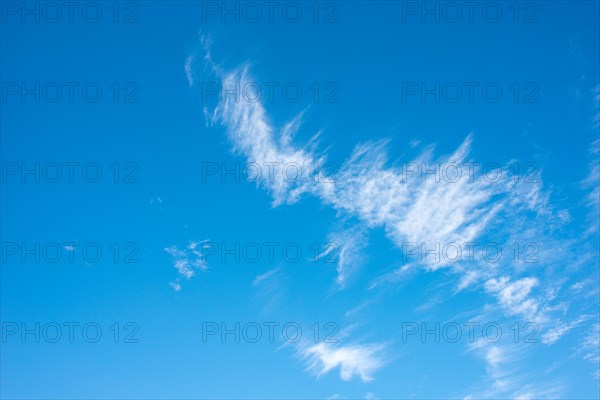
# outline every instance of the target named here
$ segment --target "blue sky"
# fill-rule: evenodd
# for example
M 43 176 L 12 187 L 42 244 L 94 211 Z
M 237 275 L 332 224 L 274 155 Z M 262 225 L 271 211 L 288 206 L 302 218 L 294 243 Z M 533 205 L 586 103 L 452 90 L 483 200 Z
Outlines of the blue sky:
M 64 3 L 1 2 L 1 231 L 0 307 L 2 324 L 0 394 L 2 398 L 305 398 L 323 399 L 460 398 L 598 398 L 599 389 L 599 87 L 599 3 L 594 1 L 484 2 L 472 9 L 463 2 L 283 2 L 279 3 L 159 2 L 82 3 L 71 10 Z

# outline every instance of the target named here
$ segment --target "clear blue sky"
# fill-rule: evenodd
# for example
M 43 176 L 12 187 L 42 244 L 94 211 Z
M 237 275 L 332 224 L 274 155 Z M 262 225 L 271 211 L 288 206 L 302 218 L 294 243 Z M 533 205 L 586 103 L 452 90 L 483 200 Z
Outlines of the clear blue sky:
M 599 5 L 597 1 L 482 2 L 473 9 L 464 2 L 282 2 L 271 7 L 263 2 L 82 2 L 71 9 L 64 3 L 2 1 L 0 72 L 2 82 L 0 155 L 2 160 L 0 306 L 2 326 L 0 389 L 1 398 L 360 398 L 599 398 L 599 226 L 598 201 Z M 260 179 L 249 179 L 243 167 L 261 171 Z M 470 243 L 477 243 L 472 258 L 465 255 Z M 258 325 L 263 336 L 253 340 Z M 451 251 L 463 250 L 456 261 Z

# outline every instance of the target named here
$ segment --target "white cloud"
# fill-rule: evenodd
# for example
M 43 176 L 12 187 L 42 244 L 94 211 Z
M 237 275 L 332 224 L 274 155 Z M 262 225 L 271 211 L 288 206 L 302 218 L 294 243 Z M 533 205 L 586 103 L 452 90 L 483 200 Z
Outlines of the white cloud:
M 169 283 L 169 284 L 176 292 L 180 291 L 182 287 L 179 281 L 179 279 L 178 279 L 174 281 Z
M 487 376 L 485 381 L 486 390 L 466 397 L 469 398 L 492 398 L 501 394 L 505 395 L 513 390 L 517 387 L 517 381 L 511 373 L 510 369 L 505 367 L 515 361 L 515 347 L 498 344 L 491 344 L 481 339 L 469 345 L 469 349 L 476 352 L 482 358 L 485 363 Z
M 279 268 L 275 268 L 268 271 L 255 277 L 255 278 L 252 283 L 253 286 L 256 286 L 268 279 L 272 276 L 279 271 Z
M 181 288 L 179 281 L 180 277 L 188 280 L 192 278 L 199 271 L 207 271 L 208 269 L 205 258 L 201 252 L 197 250 L 197 246 L 207 241 L 197 242 L 191 241 L 186 249 L 181 249 L 174 245 L 164 248 L 165 252 L 171 255 L 173 260 L 173 265 L 178 272 L 179 278 L 170 284 L 174 289 L 175 291 L 179 291 Z
M 588 286 L 592 284 L 594 282 L 590 279 L 585 279 L 581 281 L 575 283 L 570 286 L 570 289 L 577 292 Z
M 598 217 L 600 213 L 600 139 L 591 143 L 589 151 L 591 160 L 589 166 L 588 174 L 582 183 L 583 188 L 588 191 L 585 201 L 590 210 L 590 217 L 591 223 L 589 228 L 586 233 L 590 234 L 598 232 Z
M 600 126 L 600 84 L 593 89 L 594 97 L 594 103 L 595 113 L 593 117 L 594 127 L 595 128 L 599 128 Z
M 600 384 L 600 323 L 595 323 L 589 328 L 588 332 L 583 341 L 578 351 L 582 356 L 584 360 L 589 361 L 593 365 L 594 371 L 593 376 L 596 381 Z
M 336 285 L 341 288 L 344 288 L 362 265 L 365 259 L 364 252 L 367 242 L 367 238 L 364 230 L 360 225 L 355 227 L 335 232 L 329 235 L 328 242 L 328 247 L 318 257 L 318 259 L 331 259 L 331 261 L 337 261 L 337 269 Z
M 558 325 L 551 328 L 546 332 L 542 336 L 542 342 L 545 344 L 552 344 L 556 342 L 565 334 L 569 331 L 588 319 L 590 318 L 586 316 L 582 316 L 573 321 L 566 323 L 559 323 Z
M 509 399 L 546 399 L 559 398 L 563 388 L 561 382 L 552 380 L 544 381 L 546 372 L 534 371 L 528 369 L 522 370 L 521 362 L 523 357 L 523 353 L 527 349 L 521 344 L 500 342 L 492 344 L 481 338 L 469 346 L 469 349 L 479 355 L 485 363 L 486 371 L 486 376 L 480 386 L 475 388 L 474 392 L 465 397 L 465 399 Z
M 585 358 L 588 359 L 595 360 L 596 362 L 600 361 L 599 353 L 600 351 L 600 324 L 595 324 L 589 333 L 584 343 L 584 347 L 597 350 L 596 351 L 588 354 Z
M 307 172 L 315 170 L 315 165 L 323 165 L 326 158 L 316 156 L 314 149 L 316 135 L 305 148 L 294 147 L 291 138 L 300 126 L 301 114 L 278 132 L 271 124 L 261 103 L 238 100 L 233 96 L 224 96 L 211 115 L 212 122 L 221 122 L 225 127 L 236 152 L 245 156 L 248 162 L 263 166 L 267 164 L 273 165 L 273 171 L 269 176 L 262 174 L 260 184 L 272 194 L 274 206 L 297 201 L 304 194 L 313 194 L 336 209 L 357 217 L 366 225 L 372 227 L 382 226 L 397 245 L 404 242 L 455 243 L 463 245 L 475 239 L 506 203 L 491 201 L 493 197 L 504 193 L 507 201 L 516 202 L 508 181 L 495 184 L 480 178 L 473 181 L 471 176 L 464 171 L 457 181 L 429 179 L 424 181 L 418 178 L 405 179 L 406 172 L 399 168 L 387 167 L 386 141 L 357 145 L 349 159 L 339 167 L 339 171 L 333 178 L 324 176 L 322 170 L 313 175 Z M 469 135 L 459 148 L 450 156 L 432 162 L 430 152 L 423 153 L 418 159 L 406 164 L 418 166 L 422 170 L 434 168 L 433 164 L 449 165 L 465 163 L 472 142 Z M 232 87 L 237 83 L 242 86 L 251 81 L 248 68 L 244 66 L 222 77 L 223 86 Z M 287 179 L 282 167 L 294 164 L 304 173 L 297 179 Z M 521 203 L 530 205 L 539 200 L 533 190 L 525 190 Z M 431 270 L 443 267 L 444 263 L 432 261 L 426 263 Z
M 511 282 L 509 276 L 504 276 L 498 279 L 491 279 L 485 282 L 485 289 L 496 296 L 500 304 L 509 315 L 518 315 L 523 317 L 530 322 L 540 321 L 540 315 L 538 315 L 539 303 L 534 299 L 530 297 L 530 291 L 539 284 L 537 279 L 532 277 L 524 278 Z
M 184 68 L 185 73 L 189 86 L 190 87 L 194 86 L 195 81 L 193 65 L 194 58 L 192 55 L 188 55 L 190 56 L 187 56 L 185 61 Z
M 369 290 L 375 289 L 375 288 L 384 284 L 397 283 L 408 279 L 416 270 L 416 263 L 407 263 L 389 272 L 384 273 L 375 279 L 369 286 Z
M 158 196 L 154 197 L 152 197 L 149 202 L 150 204 L 154 204 L 155 202 L 159 204 L 163 203 L 163 200 Z
M 555 283 L 552 274 L 556 265 L 562 266 L 571 253 L 569 243 L 554 239 L 552 230 L 568 220 L 568 213 L 549 207 L 549 192 L 544 190 L 541 181 L 527 182 L 506 174 L 498 181 L 485 180 L 479 172 L 474 180 L 465 172 L 458 180 L 406 179 L 405 171 L 387 158 L 387 140 L 357 144 L 348 159 L 339 168 L 333 180 L 317 174 L 317 179 L 307 174 L 291 182 L 285 179 L 281 167 L 295 163 L 304 171 L 311 171 L 317 163 L 323 164 L 326 158 L 316 152 L 317 134 L 304 147 L 294 144 L 294 136 L 302 122 L 302 113 L 280 129 L 274 126 L 261 102 L 236 101 L 233 96 L 226 96 L 209 115 L 211 123 L 223 124 L 236 153 L 245 157 L 248 163 L 276 163 L 272 177 L 263 174 L 259 184 L 271 194 L 274 206 L 298 201 L 302 195 L 313 195 L 345 216 L 355 217 L 367 228 L 383 228 L 388 238 L 399 247 L 404 242 L 435 244 L 455 243 L 463 246 L 483 237 L 494 237 L 505 249 L 516 241 L 528 240 L 546 244 L 546 249 L 539 249 L 545 264 L 525 264 L 508 261 L 495 265 L 484 264 L 480 258 L 470 265 L 424 260 L 411 260 L 397 270 L 377 278 L 370 288 L 404 278 L 416 265 L 431 271 L 447 267 L 460 276 L 456 292 L 481 283 L 486 292 L 493 296 L 505 314 L 522 317 L 529 322 L 553 322 L 556 328 L 545 333 L 548 345 L 572 328 L 548 317 L 552 311 L 566 311 L 567 305 L 549 306 L 549 302 L 555 300 L 561 283 Z M 364 380 L 370 380 L 370 373 L 381 366 L 377 347 L 365 346 L 336 347 L 325 343 L 303 349 L 303 355 L 309 362 L 309 370 L 318 375 L 324 374 L 339 366 L 342 379 L 349 380 L 355 375 Z M 405 165 L 416 165 L 429 171 L 436 165 L 463 165 L 468 162 L 472 140 L 470 134 L 455 151 L 443 157 L 433 159 L 433 148 L 429 148 Z M 349 236 L 342 239 L 344 253 L 338 264 L 336 283 L 342 288 L 362 260 L 362 241 Z M 224 86 L 242 85 L 252 81 L 247 65 L 226 74 L 211 61 L 207 53 L 208 60 Z M 487 350 L 485 357 L 491 372 L 507 359 L 505 349 L 498 347 Z M 496 392 L 507 393 L 509 386 L 516 393 L 514 383 L 497 373 L 494 382 Z M 544 269 L 547 274 L 534 276 L 532 268 Z M 594 177 L 599 173 L 592 168 L 590 176 Z
M 382 367 L 384 363 L 381 354 L 383 346 L 378 344 L 364 345 L 355 344 L 343 346 L 338 346 L 326 343 L 318 343 L 301 349 L 301 357 L 308 363 L 307 370 L 318 376 L 326 374 L 335 368 L 340 367 L 340 378 L 345 381 L 349 381 L 355 376 L 366 382 L 371 381 L 375 371 Z
M 312 171 L 317 163 L 323 164 L 326 160 L 325 156 L 316 156 L 316 135 L 303 147 L 294 144 L 293 137 L 301 125 L 302 113 L 280 129 L 273 126 L 262 103 L 237 99 L 233 96 L 224 96 L 210 115 L 213 123 L 222 123 L 235 151 L 246 157 L 247 162 L 261 164 L 276 163 L 272 175 L 263 174 L 259 184 L 271 193 L 274 206 L 296 202 L 303 195 L 313 195 L 345 216 L 358 218 L 360 224 L 370 228 L 381 227 L 399 249 L 403 243 L 425 244 L 427 248 L 437 245 L 455 244 L 464 249 L 471 243 L 490 233 L 506 248 L 524 238 L 536 241 L 547 237 L 545 230 L 552 224 L 561 222 L 560 213 L 554 214 L 548 204 L 548 194 L 542 190 L 541 181 L 517 180 L 505 170 L 496 170 L 501 174 L 498 180 L 487 178 L 496 174 L 490 170 L 485 174 L 475 166 L 450 179 L 416 176 L 408 177 L 406 166 L 417 166 L 419 171 L 440 170 L 440 166 L 465 165 L 470 162 L 469 156 L 472 140 L 470 134 L 452 154 L 434 159 L 432 147 L 426 149 L 416 158 L 400 167 L 389 164 L 385 141 L 357 144 L 348 159 L 339 168 L 332 180 L 320 175 L 303 174 L 300 179 L 286 180 L 281 170 L 284 165 L 296 164 L 304 171 Z M 460 276 L 456 293 L 480 282 L 487 282 L 488 292 L 496 294 L 502 306 L 512 315 L 535 316 L 541 301 L 533 297 L 522 300 L 510 299 L 522 291 L 532 289 L 527 285 L 540 284 L 536 278 L 526 278 L 501 289 L 493 290 L 496 284 L 501 284 L 506 277 L 498 277 L 514 271 L 502 271 L 502 266 L 512 269 L 529 267 L 522 263 L 518 265 L 506 259 L 499 265 L 490 265 L 477 253 L 474 261 L 454 263 L 431 257 L 411 261 L 397 271 L 383 276 L 372 284 L 371 288 L 386 282 L 391 282 L 406 274 L 408 265 L 420 265 L 431 271 L 444 267 L 449 268 Z M 342 243 L 336 283 L 343 288 L 362 260 L 362 240 L 346 235 Z M 252 81 L 247 65 L 226 74 L 213 64 L 213 72 L 220 77 L 224 86 L 233 87 L 236 83 L 241 86 Z M 543 222 L 532 221 L 532 215 L 545 218 Z M 553 249 L 556 258 L 565 254 Z
M 252 286 L 256 289 L 256 295 L 263 303 L 262 308 L 262 312 L 266 314 L 271 314 L 279 309 L 286 293 L 285 288 L 285 282 L 286 276 L 284 271 L 279 267 L 280 263 L 277 267 L 267 271 L 255 277 L 252 282 Z
M 283 134 L 278 135 L 268 120 L 265 109 L 260 102 L 252 102 L 238 99 L 234 96 L 223 96 L 212 114 L 213 122 L 220 121 L 225 125 L 228 135 L 234 146 L 235 151 L 247 157 L 248 163 L 256 163 L 260 169 L 265 169 L 257 181 L 272 194 L 274 205 L 296 202 L 302 194 L 310 191 L 315 182 L 308 172 L 314 170 L 316 165 L 320 160 L 314 156 L 309 148 L 298 149 L 291 145 L 291 138 L 298 128 L 299 124 L 299 118 L 286 125 L 282 130 Z M 248 74 L 248 70 L 245 66 L 221 78 L 223 87 L 243 87 L 252 81 Z M 297 169 L 304 172 L 297 179 L 294 173 Z
M 385 141 L 358 144 L 333 178 L 305 173 L 298 179 L 286 180 L 282 170 L 283 166 L 295 164 L 303 171 L 313 171 L 318 163 L 322 165 L 327 159 L 323 156 L 317 156 L 315 151 L 316 135 L 303 147 L 295 146 L 292 139 L 301 124 L 302 114 L 279 130 L 272 125 L 262 104 L 237 99 L 233 96 L 224 96 L 211 114 L 211 121 L 223 124 L 236 152 L 246 157 L 247 162 L 262 165 L 274 163 L 273 175 L 262 174 L 259 184 L 271 193 L 274 206 L 296 202 L 302 195 L 312 194 L 344 215 L 358 217 L 360 223 L 371 228 L 382 227 L 390 239 L 399 247 L 404 243 L 424 244 L 429 248 L 436 245 L 456 244 L 464 249 L 491 228 L 501 233 L 501 222 L 509 226 L 517 213 L 533 211 L 542 214 L 547 213 L 548 196 L 542 191 L 540 182 L 516 182 L 505 170 L 500 181 L 486 179 L 492 172 L 485 176 L 475 167 L 469 172 L 465 169 L 472 141 L 470 134 L 452 154 L 433 160 L 433 149 L 429 148 L 416 158 L 400 167 L 389 166 Z M 452 264 L 446 260 L 427 257 L 420 263 L 430 271 L 449 266 L 462 276 L 458 291 L 480 281 L 482 277 L 492 278 L 494 271 L 481 269 L 481 265 L 473 262 L 469 265 Z M 344 246 L 338 269 L 337 284 L 342 287 L 361 260 L 360 241 L 350 239 Z M 461 175 L 448 179 L 407 177 L 406 166 L 416 166 L 420 171 L 438 169 L 440 165 L 463 165 Z M 221 77 L 224 86 L 232 87 L 237 83 L 241 86 L 252 81 L 247 65 L 227 74 L 219 70 L 212 71 Z M 475 261 L 481 261 L 478 254 Z
M 390 237 L 396 244 L 408 242 L 417 243 L 459 243 L 463 244 L 473 240 L 482 230 L 499 208 L 490 201 L 497 190 L 495 186 L 482 180 L 469 183 L 469 176 L 465 174 L 456 182 L 443 179 L 438 181 L 433 177 L 423 180 L 418 177 L 407 178 L 408 173 L 400 168 L 387 167 L 387 158 L 385 142 L 357 145 L 349 160 L 341 166 L 335 183 L 322 192 L 322 198 L 336 208 L 357 216 L 370 226 L 383 226 Z M 437 165 L 460 164 L 464 162 L 472 141 L 470 135 L 455 152 L 446 158 L 433 162 L 429 160 L 431 154 L 425 153 L 415 160 L 405 164 L 405 166 L 417 166 L 422 171 L 433 168 Z M 430 261 L 427 266 L 433 270 L 445 265 L 444 263 Z

